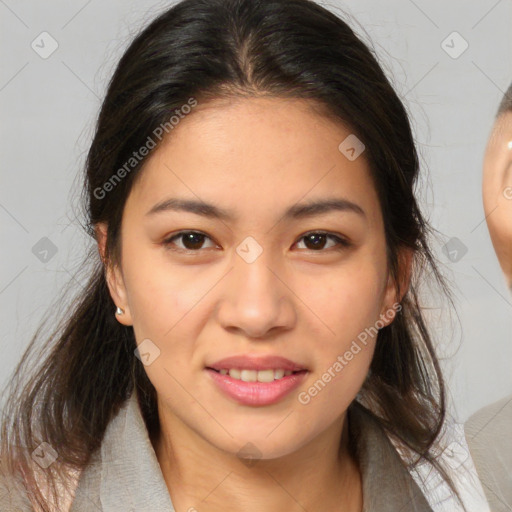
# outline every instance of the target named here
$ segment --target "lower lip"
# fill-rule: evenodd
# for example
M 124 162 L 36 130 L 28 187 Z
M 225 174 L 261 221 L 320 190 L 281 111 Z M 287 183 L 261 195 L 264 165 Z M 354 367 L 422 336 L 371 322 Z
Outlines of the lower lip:
M 220 390 L 240 404 L 254 406 L 261 406 L 275 404 L 300 385 L 308 372 L 306 371 L 292 374 L 268 383 L 256 382 L 246 382 L 232 378 L 228 375 L 223 375 L 207 367 L 206 370 Z

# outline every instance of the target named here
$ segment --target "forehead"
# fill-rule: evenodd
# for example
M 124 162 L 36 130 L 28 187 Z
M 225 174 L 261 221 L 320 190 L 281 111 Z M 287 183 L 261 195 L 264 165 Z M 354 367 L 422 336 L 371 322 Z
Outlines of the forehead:
M 134 191 L 132 200 L 148 205 L 163 200 L 167 194 L 184 196 L 214 203 L 220 201 L 225 208 L 236 212 L 276 211 L 282 209 L 282 205 L 316 197 L 337 194 L 365 203 L 365 210 L 379 207 L 364 152 L 352 161 L 338 148 L 342 142 L 354 136 L 348 126 L 321 115 L 317 105 L 306 100 L 273 98 L 244 99 L 212 101 L 196 107 L 193 113 L 182 119 L 160 146 L 148 157 Z

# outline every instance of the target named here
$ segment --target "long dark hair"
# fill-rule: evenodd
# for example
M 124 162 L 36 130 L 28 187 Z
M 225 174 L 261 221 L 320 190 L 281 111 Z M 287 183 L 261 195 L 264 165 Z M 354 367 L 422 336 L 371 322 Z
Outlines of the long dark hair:
M 2 432 L 2 459 L 9 461 L 10 472 L 22 474 L 25 486 L 43 510 L 48 510 L 49 499 L 44 497 L 31 469 L 30 452 L 43 440 L 58 450 L 58 462 L 44 472 L 51 489 L 61 472 L 83 469 L 101 443 L 107 425 L 135 388 L 139 395 L 142 412 L 150 432 L 158 428 L 155 390 L 147 377 L 141 362 L 134 356 L 135 340 L 132 328 L 121 325 L 114 317 L 115 306 L 106 284 L 105 265 L 119 263 L 120 226 L 125 201 L 146 159 L 139 160 L 105 192 L 105 184 L 131 159 L 133 151 L 143 146 L 161 125 L 172 135 L 169 118 L 192 98 L 200 104 L 214 98 L 263 95 L 309 99 L 321 108 L 321 113 L 345 124 L 367 146 L 364 155 L 368 160 L 384 219 L 388 263 L 400 297 L 400 249 L 408 248 L 414 252 L 413 279 L 401 303 L 402 309 L 391 324 L 380 330 L 370 371 L 359 396 L 384 429 L 423 461 L 431 461 L 451 483 L 432 450 L 445 418 L 445 393 L 443 379 L 418 298 L 419 277 L 425 267 L 440 287 L 445 286 L 428 244 L 430 229 L 413 195 L 420 166 L 407 112 L 371 51 L 341 18 L 310 0 L 183 0 L 158 16 L 134 39 L 120 60 L 108 86 L 86 162 L 84 192 L 87 233 L 95 240 L 95 224 L 106 221 L 109 229 L 104 263 L 94 245 L 86 258 L 90 266 L 87 286 L 76 298 L 50 336 L 46 334 L 43 352 L 36 353 L 37 332 L 15 373 Z M 42 362 L 28 372 L 28 363 L 35 358 Z M 22 386 L 23 374 L 31 376 Z

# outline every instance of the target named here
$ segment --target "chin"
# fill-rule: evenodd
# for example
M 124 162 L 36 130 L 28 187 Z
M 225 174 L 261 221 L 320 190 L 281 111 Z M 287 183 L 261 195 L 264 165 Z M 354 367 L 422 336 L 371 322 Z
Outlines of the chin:
M 239 436 L 232 432 L 234 437 L 230 440 L 227 446 L 224 441 L 220 444 L 215 444 L 218 449 L 242 459 L 263 460 L 272 460 L 287 456 L 299 450 L 302 445 L 306 443 L 306 439 L 301 442 L 296 435 L 283 431 L 279 437 L 274 431 L 270 436 L 266 430 L 252 436 L 244 433 Z M 271 439 L 274 435 L 276 439 Z

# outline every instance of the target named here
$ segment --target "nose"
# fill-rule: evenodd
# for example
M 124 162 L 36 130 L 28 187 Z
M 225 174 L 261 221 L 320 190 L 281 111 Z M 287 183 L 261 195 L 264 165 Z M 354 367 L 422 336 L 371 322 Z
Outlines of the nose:
M 280 331 L 293 328 L 296 321 L 296 311 L 294 305 L 294 296 L 283 272 L 276 270 L 263 252 L 255 261 L 248 263 L 237 255 L 235 259 L 234 266 L 224 281 L 220 303 L 217 310 L 218 320 L 225 329 L 234 332 L 238 332 L 248 338 L 260 339 L 269 337 L 271 330 L 273 335 Z

